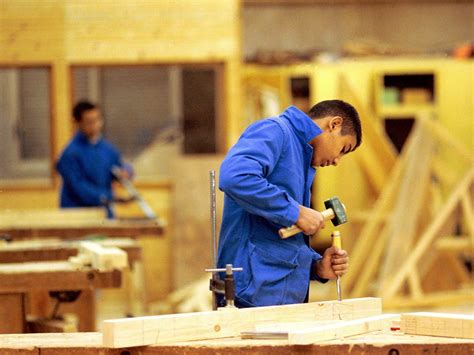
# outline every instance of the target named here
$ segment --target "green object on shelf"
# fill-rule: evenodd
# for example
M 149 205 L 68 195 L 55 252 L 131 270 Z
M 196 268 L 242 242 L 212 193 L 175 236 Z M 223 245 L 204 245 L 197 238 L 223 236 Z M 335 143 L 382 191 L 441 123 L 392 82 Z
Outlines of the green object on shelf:
M 385 87 L 382 92 L 381 98 L 382 104 L 389 105 L 397 104 L 399 103 L 400 93 L 398 89 L 399 88 L 391 87 Z

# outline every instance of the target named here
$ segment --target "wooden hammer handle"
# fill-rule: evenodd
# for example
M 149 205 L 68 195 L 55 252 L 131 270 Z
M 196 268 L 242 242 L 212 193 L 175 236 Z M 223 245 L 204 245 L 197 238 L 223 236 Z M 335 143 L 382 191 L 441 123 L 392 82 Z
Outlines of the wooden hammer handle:
M 290 237 L 298 233 L 302 232 L 302 230 L 298 227 L 296 225 L 292 225 L 292 226 L 286 228 L 282 228 L 279 230 L 279 234 L 282 239 L 285 239 Z M 329 220 L 334 218 L 335 217 L 334 210 L 333 211 L 332 207 L 321 212 L 322 215 L 324 220 Z

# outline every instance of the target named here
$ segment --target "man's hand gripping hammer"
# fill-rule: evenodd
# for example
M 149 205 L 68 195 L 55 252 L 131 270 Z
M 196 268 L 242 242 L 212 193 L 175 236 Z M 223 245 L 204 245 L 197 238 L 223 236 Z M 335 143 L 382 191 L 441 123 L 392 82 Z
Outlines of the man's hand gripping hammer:
M 320 213 L 323 215 L 324 220 L 331 220 L 334 226 L 338 226 L 347 222 L 347 217 L 345 207 L 337 197 L 333 197 L 325 201 L 324 202 L 326 208 L 328 208 Z M 282 239 L 285 239 L 303 231 L 295 225 L 291 226 L 286 228 L 279 229 L 279 234 Z

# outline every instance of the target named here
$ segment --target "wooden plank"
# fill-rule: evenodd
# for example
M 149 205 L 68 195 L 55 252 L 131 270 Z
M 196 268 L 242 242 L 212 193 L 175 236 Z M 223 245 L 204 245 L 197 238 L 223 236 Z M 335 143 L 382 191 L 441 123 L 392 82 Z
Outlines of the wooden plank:
M 67 260 L 69 257 L 77 255 L 79 246 L 80 240 L 64 240 L 52 239 L 28 240 L 15 241 L 7 243 L 0 243 L 0 263 L 14 263 L 32 261 L 42 261 Z M 141 248 L 139 242 L 130 238 L 112 238 L 114 239 L 96 240 L 93 241 L 104 246 L 113 246 L 124 250 L 127 254 L 131 268 L 135 262 L 141 260 Z
M 67 223 L 73 222 L 85 222 L 103 220 L 107 219 L 105 209 L 101 208 L 65 208 L 63 209 L 39 209 L 7 210 L 3 210 L 0 225 L 9 225 L 24 224 L 26 223 L 36 225 L 36 224 L 45 225 L 63 223 L 61 220 L 67 220 Z
M 450 236 L 442 237 L 437 240 L 435 244 L 436 249 L 441 251 L 458 252 L 473 252 L 472 248 L 474 247 L 472 242 L 468 236 L 463 236 L 458 235 L 454 236 Z
M 90 265 L 93 269 L 101 271 L 124 270 L 128 265 L 127 254 L 122 250 L 116 247 L 105 247 L 97 243 L 90 241 L 85 241 L 80 243 L 80 247 L 78 255 L 67 260 L 79 268 L 85 265 Z
M 242 332 L 241 337 L 247 339 L 287 339 L 289 344 L 300 345 L 305 345 L 328 340 L 339 339 L 351 336 L 372 332 L 378 330 L 388 330 L 394 320 L 399 320 L 400 315 L 396 314 L 386 314 L 347 321 L 303 322 L 281 323 L 275 323 L 262 325 L 256 324 L 254 331 L 248 332 Z
M 78 238 L 93 234 L 105 235 L 109 237 L 134 237 L 142 235 L 154 235 L 158 236 L 163 234 L 165 225 L 161 220 L 154 221 L 148 220 L 133 221 L 119 220 L 90 221 L 86 224 L 82 222 L 70 223 L 63 221 L 57 221 L 55 225 L 30 225 L 26 222 L 0 226 L 0 234 L 5 234 L 9 235 L 14 239 L 21 239 L 37 237 L 50 237 L 55 236 L 65 239 Z
M 109 272 L 100 272 L 88 269 L 80 270 L 76 270 L 69 262 L 38 262 L 34 263 L 0 264 L 0 293 L 17 293 L 28 292 L 32 290 L 44 290 L 48 291 L 59 290 L 83 290 L 97 288 L 120 287 L 121 283 L 121 272 L 116 270 Z
M 381 314 L 381 299 L 375 298 L 364 298 L 339 301 L 316 302 L 312 303 L 240 309 L 224 309 L 220 311 L 156 316 L 109 320 L 103 322 L 103 340 L 105 346 L 114 348 L 166 343 L 170 342 L 217 338 L 237 336 L 243 331 L 250 330 L 256 323 L 296 321 L 332 320 L 337 319 L 349 320 Z
M 416 313 L 406 313 L 401 315 L 401 331 L 407 334 L 425 335 L 436 336 L 474 339 L 474 315 L 460 314 L 437 313 L 431 312 L 420 312 Z
M 412 133 L 414 141 L 413 151 L 409 155 L 403 178 L 400 185 L 393 211 L 392 217 L 387 226 L 387 243 L 385 253 L 381 267 L 381 272 L 379 276 L 382 281 L 382 289 L 385 283 L 390 282 L 390 276 L 397 270 L 399 265 L 404 261 L 404 256 L 410 251 L 415 240 L 417 229 L 420 223 L 420 219 L 425 213 L 425 207 L 423 197 L 429 186 L 431 165 L 433 157 L 434 142 L 422 121 L 417 121 Z
M 295 330 L 288 332 L 288 340 L 290 344 L 301 345 L 310 344 L 315 342 L 342 338 L 371 332 L 379 330 L 389 329 L 392 321 L 399 319 L 399 315 L 393 314 L 386 314 L 354 320 L 346 321 L 340 323 L 316 327 L 303 330 Z

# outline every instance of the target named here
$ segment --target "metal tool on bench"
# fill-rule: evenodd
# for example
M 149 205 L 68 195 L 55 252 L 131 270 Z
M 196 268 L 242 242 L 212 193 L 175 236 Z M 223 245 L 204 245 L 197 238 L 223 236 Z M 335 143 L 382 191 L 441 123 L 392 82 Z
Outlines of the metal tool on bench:
M 342 249 L 342 245 L 340 233 L 339 231 L 333 231 L 331 235 L 332 239 L 332 246 L 336 247 L 338 249 Z M 338 301 L 342 301 L 342 297 L 341 284 L 340 276 L 338 274 L 336 282 L 337 289 Z
M 114 166 L 111 170 L 112 173 L 115 177 L 120 183 L 128 192 L 132 198 L 136 201 L 147 218 L 153 220 L 157 219 L 157 215 L 155 213 L 148 204 L 142 197 L 131 182 L 131 181 L 127 179 L 122 176 L 121 170 L 118 166 Z
M 205 269 L 206 272 L 212 272 L 212 277 L 210 281 L 210 286 L 209 288 L 212 293 L 213 310 L 217 310 L 218 305 L 217 298 L 217 294 L 223 294 L 226 301 L 226 307 L 234 308 L 235 292 L 235 285 L 233 273 L 237 271 L 242 271 L 243 269 L 238 267 L 234 268 L 232 264 L 226 264 L 226 268 L 217 268 L 217 253 L 218 247 L 216 227 L 216 186 L 215 171 L 210 169 L 210 208 L 211 220 L 212 242 L 212 249 L 213 261 L 215 268 L 209 269 Z M 225 277 L 223 281 L 219 277 L 219 272 L 225 272 Z
M 242 271 L 244 268 L 233 268 L 231 264 L 226 264 L 226 268 L 205 269 L 206 272 L 212 272 L 213 276 L 211 280 L 210 281 L 210 289 L 213 293 L 213 298 L 216 298 L 216 294 L 223 294 L 226 302 L 226 308 L 236 308 L 234 303 L 235 299 L 235 284 L 233 274 L 233 272 L 238 271 Z M 223 281 L 218 278 L 218 272 L 225 272 L 225 277 Z M 213 304 L 213 309 L 216 310 L 217 308 L 217 299 L 216 300 L 215 308 Z M 217 275 L 217 279 L 215 276 L 213 275 Z
M 334 226 L 337 226 L 342 224 L 347 223 L 347 218 L 345 206 L 341 202 L 336 196 L 324 201 L 325 207 L 328 208 L 320 213 L 323 215 L 324 220 L 331 220 Z M 291 226 L 286 228 L 282 228 L 279 230 L 279 234 L 282 239 L 285 239 L 303 231 L 295 225 Z

